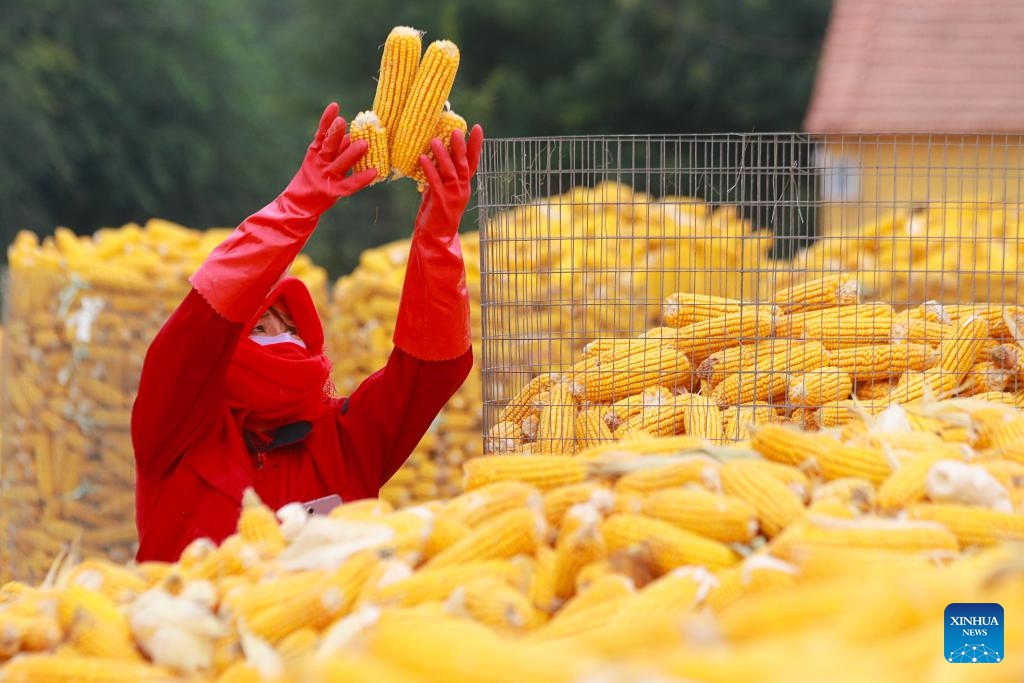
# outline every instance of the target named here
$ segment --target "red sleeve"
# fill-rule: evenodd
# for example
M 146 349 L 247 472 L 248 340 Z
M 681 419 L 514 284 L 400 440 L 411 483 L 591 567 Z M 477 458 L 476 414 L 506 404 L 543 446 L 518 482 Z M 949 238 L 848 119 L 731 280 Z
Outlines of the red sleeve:
M 442 408 L 464 382 L 473 365 L 472 348 L 455 359 L 443 361 L 423 361 L 395 347 L 385 367 L 366 378 L 352 394 L 340 403 L 338 417 L 343 443 L 343 457 L 349 460 L 349 468 L 362 472 L 368 482 L 376 481 L 378 489 L 403 465 Z
M 143 365 L 138 392 L 132 411 L 131 430 L 137 468 L 159 477 L 173 466 L 177 458 L 216 416 L 222 405 L 227 369 L 244 326 L 222 318 L 194 288 L 165 323 L 148 349 Z

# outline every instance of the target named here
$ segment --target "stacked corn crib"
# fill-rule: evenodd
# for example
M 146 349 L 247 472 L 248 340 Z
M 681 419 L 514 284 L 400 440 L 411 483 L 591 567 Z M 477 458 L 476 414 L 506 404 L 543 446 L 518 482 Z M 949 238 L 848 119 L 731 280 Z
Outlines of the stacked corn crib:
M 722 446 L 694 436 L 658 437 L 636 433 L 613 444 L 589 446 L 576 454 L 502 455 L 477 458 L 465 464 L 465 494 L 395 511 L 386 501 L 352 501 L 321 517 L 309 517 L 299 505 L 272 512 L 248 491 L 237 533 L 218 547 L 199 539 L 174 563 L 119 564 L 64 554 L 40 586 L 9 582 L 0 591 L 0 681 L 593 681 L 839 681 L 978 681 L 976 667 L 951 664 L 943 643 L 943 611 L 950 602 L 996 602 L 1005 609 L 1005 650 L 983 670 L 985 681 L 1019 681 L 1023 675 L 1024 627 L 1012 616 L 1024 610 L 1024 414 L 1008 400 L 929 399 L 890 407 L 875 417 L 863 411 L 840 427 L 814 432 L 783 424 L 761 424 L 743 446 Z
M 134 520 L 134 461 L 129 432 L 129 419 L 144 356 L 152 338 L 189 288 L 187 279 L 228 230 L 195 231 L 156 218 L 143 226 L 132 224 L 79 238 L 63 227 L 41 242 L 33 233 L 21 232 L 8 250 L 9 275 L 5 313 L 5 394 L 0 501 L 4 522 L 1 571 L 23 580 L 41 580 L 63 545 L 77 541 L 84 553 L 124 561 L 134 556 L 137 541 Z M 302 255 L 292 271 L 307 282 L 319 306 L 327 304 L 326 274 Z

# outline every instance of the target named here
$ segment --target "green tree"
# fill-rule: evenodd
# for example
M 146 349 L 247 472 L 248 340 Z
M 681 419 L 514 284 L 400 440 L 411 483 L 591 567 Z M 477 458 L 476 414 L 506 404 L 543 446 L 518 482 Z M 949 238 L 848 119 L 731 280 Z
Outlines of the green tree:
M 195 226 L 232 225 L 271 197 L 281 180 L 281 142 L 275 132 L 280 81 L 273 56 L 261 44 L 258 4 L 252 0 L 194 0 L 190 2 L 163 2 L 159 0 L 95 0 L 71 3 L 57 0 L 7 0 L 0 11 L 0 89 L 6 101 L 0 112 L 4 143 L 0 148 L 0 229 L 6 244 L 20 228 L 45 234 L 63 224 L 81 233 L 157 216 Z M 289 150 L 294 164 L 301 158 L 301 150 Z

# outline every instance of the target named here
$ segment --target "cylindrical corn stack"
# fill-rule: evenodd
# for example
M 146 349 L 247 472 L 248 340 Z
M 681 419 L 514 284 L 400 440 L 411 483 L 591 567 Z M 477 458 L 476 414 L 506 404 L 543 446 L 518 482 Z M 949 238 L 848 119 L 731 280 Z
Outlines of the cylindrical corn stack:
M 957 650 L 943 652 L 943 612 L 950 601 L 999 603 L 1005 611 L 1005 644 L 985 669 L 985 681 L 1016 683 L 1024 670 L 1013 654 L 1024 650 L 1024 632 L 1011 616 L 1024 610 L 1023 510 L 989 508 L 985 496 L 1020 501 L 1019 466 L 991 449 L 973 451 L 974 474 L 947 468 L 901 509 L 877 507 L 877 483 L 865 478 L 835 478 L 760 459 L 762 452 L 719 448 L 704 456 L 548 455 L 576 466 L 583 483 L 548 489 L 563 514 L 540 515 L 540 489 L 524 482 L 485 485 L 453 500 L 430 501 L 423 516 L 377 503 L 348 502 L 320 519 L 282 509 L 277 516 L 290 521 L 273 534 L 265 523 L 275 516 L 252 496 L 246 505 L 263 530 L 256 534 L 248 523 L 219 547 L 196 542 L 177 563 L 119 564 L 63 558 L 44 586 L 12 582 L 0 587 L 0 680 L 194 681 L 279 680 L 487 681 L 529 680 L 574 683 L 600 672 L 620 672 L 625 680 L 798 680 L 955 681 Z M 948 420 L 973 429 L 997 408 L 1019 417 L 1016 407 L 972 398 L 972 403 L 937 403 L 926 420 L 897 405 L 883 430 L 871 420 L 836 437 L 844 448 L 862 447 L 867 435 L 887 434 L 892 445 L 926 441 L 936 421 Z M 745 471 L 792 494 L 794 484 L 810 489 L 794 503 L 797 514 L 778 515 L 747 488 L 729 485 L 723 494 L 685 488 L 715 482 L 701 473 L 716 469 Z M 467 535 L 430 557 L 430 534 L 403 532 L 412 516 L 420 525 L 467 524 Z M 930 455 L 894 446 L 905 465 Z M 991 475 L 985 487 L 968 485 L 984 467 Z M 641 472 L 651 472 L 644 487 L 624 485 Z M 677 474 L 681 464 L 697 463 L 688 480 Z M 779 526 L 767 540 L 764 527 L 769 519 Z M 285 540 L 282 548 L 265 544 L 269 536 Z M 542 456 L 503 456 L 527 463 Z M 732 496 L 730 490 L 755 499 L 754 505 Z M 1006 447 L 1024 442 L 1007 434 Z M 479 467 L 498 458 L 475 459 Z
M 129 419 L 144 356 L 152 338 L 189 289 L 187 279 L 230 230 L 195 231 L 157 218 L 144 224 L 100 229 L 93 237 L 78 237 L 64 227 L 40 242 L 35 233 L 21 232 L 8 250 L 9 280 L 6 300 L 4 384 L 6 391 L 0 476 L 5 485 L 0 493 L 6 517 L 2 538 L 11 559 L 5 566 L 16 579 L 36 580 L 42 577 L 62 546 L 80 540 L 82 553 L 124 561 L 134 556 L 136 539 L 134 520 L 134 462 L 129 433 Z M 305 280 L 322 312 L 327 298 L 326 273 L 301 254 L 291 273 Z

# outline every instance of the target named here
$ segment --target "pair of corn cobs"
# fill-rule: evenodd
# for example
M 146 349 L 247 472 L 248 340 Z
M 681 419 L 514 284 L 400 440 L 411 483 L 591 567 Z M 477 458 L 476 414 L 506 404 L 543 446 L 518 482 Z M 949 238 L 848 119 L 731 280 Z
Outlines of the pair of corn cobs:
M 360 112 L 351 123 L 350 136 L 353 141 L 366 140 L 370 146 L 368 152 L 354 167 L 355 171 L 373 168 L 378 174 L 375 183 L 391 177 L 409 177 L 421 184 L 426 180 L 418 162 L 419 154 L 429 153 L 430 140 L 438 136 L 448 149 L 453 129 L 467 130 L 467 121 L 446 106 L 459 64 L 460 55 L 458 47 L 450 40 L 433 41 L 422 55 L 421 32 L 409 27 L 400 26 L 392 29 L 384 45 L 377 87 L 372 110 Z

